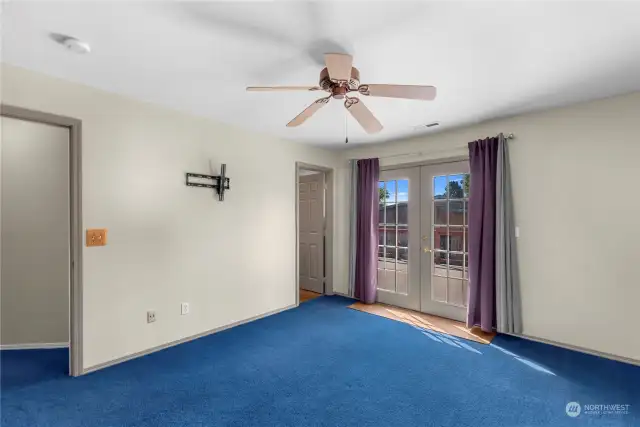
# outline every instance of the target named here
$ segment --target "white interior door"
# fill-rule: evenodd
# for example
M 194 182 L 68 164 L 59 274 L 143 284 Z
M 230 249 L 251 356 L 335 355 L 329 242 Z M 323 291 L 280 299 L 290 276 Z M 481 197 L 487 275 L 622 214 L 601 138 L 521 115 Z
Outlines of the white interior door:
M 299 288 L 319 293 L 324 293 L 324 173 L 316 173 L 315 174 L 299 176 Z
M 422 202 L 421 211 L 422 255 L 421 268 L 421 311 L 436 315 L 461 321 L 466 319 L 468 291 L 468 215 L 469 163 L 465 161 L 421 167 Z
M 17 344 L 69 343 L 70 241 L 70 218 L 69 129 L 45 124 L 11 118 L 2 116 L 0 122 L 2 130 L 1 147 L 1 247 L 0 267 L 2 283 L 0 301 L 1 345 Z
M 393 170 L 381 171 L 379 182 L 379 214 L 378 287 L 377 298 L 379 302 L 416 310 L 420 309 L 420 174 L 419 167 Z

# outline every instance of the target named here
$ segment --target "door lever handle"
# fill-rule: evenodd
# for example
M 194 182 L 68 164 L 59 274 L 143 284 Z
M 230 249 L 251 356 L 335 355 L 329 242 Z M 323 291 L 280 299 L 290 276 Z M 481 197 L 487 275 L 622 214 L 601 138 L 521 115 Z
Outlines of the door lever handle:
M 431 251 L 431 249 L 427 247 L 426 247 L 424 248 L 423 249 L 424 253 L 430 253 Z

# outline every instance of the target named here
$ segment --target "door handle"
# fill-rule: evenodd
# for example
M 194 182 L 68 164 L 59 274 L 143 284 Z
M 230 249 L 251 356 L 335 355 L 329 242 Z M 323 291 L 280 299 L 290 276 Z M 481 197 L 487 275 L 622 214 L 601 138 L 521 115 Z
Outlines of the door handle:
M 427 247 L 425 247 L 424 249 L 423 247 L 423 252 L 426 253 L 430 253 L 431 251 L 431 249 Z
M 423 235 L 422 240 L 425 241 L 429 239 L 429 236 L 424 236 Z

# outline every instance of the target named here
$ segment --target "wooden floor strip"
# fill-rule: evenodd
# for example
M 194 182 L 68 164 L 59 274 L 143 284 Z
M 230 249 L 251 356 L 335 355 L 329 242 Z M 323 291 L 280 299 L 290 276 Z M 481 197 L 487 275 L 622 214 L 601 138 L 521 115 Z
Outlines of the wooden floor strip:
M 322 294 L 309 291 L 302 289 L 300 289 L 300 303 L 302 303 L 318 297 L 322 296 Z
M 372 314 L 409 324 L 417 328 L 433 330 L 433 331 L 458 337 L 484 344 L 489 344 L 495 336 L 495 333 L 487 333 L 477 328 L 468 329 L 464 323 L 449 319 L 397 307 L 377 303 L 373 304 L 366 304 L 357 302 L 348 307 L 355 310 Z

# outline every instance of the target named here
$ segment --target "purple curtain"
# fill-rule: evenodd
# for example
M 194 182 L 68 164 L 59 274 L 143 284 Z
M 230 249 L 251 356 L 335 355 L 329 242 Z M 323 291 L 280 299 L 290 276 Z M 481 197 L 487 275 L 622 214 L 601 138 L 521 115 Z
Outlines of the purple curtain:
M 379 192 L 378 188 L 379 172 L 379 158 L 359 160 L 357 178 L 356 227 L 355 291 L 354 296 L 361 301 L 370 304 L 376 301 L 377 278 L 378 227 L 379 211 Z
M 496 327 L 496 316 L 495 293 L 496 288 L 495 273 L 496 191 L 498 137 L 469 142 L 470 168 L 469 224 L 469 261 L 469 291 L 467 321 L 467 327 L 480 326 L 483 331 L 490 332 Z

